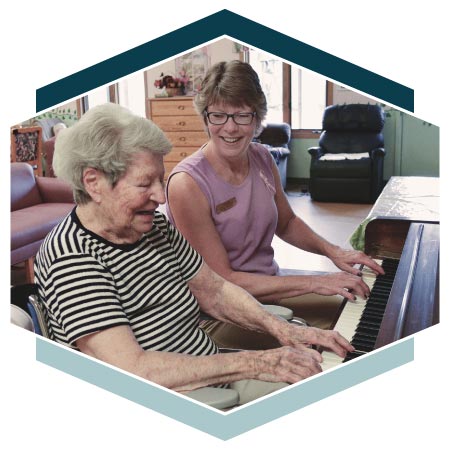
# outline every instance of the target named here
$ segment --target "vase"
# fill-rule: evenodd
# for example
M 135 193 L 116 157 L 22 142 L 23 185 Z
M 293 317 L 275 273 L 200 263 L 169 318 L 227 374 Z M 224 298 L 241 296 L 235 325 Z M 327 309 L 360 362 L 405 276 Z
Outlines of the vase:
M 182 89 L 178 87 L 166 87 L 166 91 L 169 97 L 172 97 L 182 95 Z

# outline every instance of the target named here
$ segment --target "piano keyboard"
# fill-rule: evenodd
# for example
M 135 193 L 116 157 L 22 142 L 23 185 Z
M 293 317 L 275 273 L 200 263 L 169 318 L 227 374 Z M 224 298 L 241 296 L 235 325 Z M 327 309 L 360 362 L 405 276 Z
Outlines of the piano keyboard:
M 365 267 L 362 271 L 362 277 L 371 290 L 368 301 L 358 296 L 355 302 L 347 301 L 339 318 L 334 328 L 342 334 L 355 348 L 355 352 L 349 353 L 344 359 L 334 353 L 326 351 L 322 352 L 323 361 L 321 365 L 324 371 L 342 363 L 360 356 L 373 350 L 392 286 L 394 281 L 398 263 L 396 260 L 387 259 L 382 261 L 377 261 L 383 268 L 386 274 L 376 277 L 371 270 Z

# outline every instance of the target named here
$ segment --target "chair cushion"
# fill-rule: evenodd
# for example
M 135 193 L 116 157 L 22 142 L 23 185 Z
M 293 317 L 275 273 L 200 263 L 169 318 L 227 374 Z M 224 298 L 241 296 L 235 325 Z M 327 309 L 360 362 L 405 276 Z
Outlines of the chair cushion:
M 369 158 L 370 156 L 368 152 L 363 152 L 365 153 L 336 153 L 338 154 L 331 153 L 327 153 L 319 158 L 322 161 L 333 161 L 352 160 L 356 160 L 364 158 Z
M 370 179 L 371 171 L 371 158 L 362 158 L 351 160 L 347 159 L 341 160 L 312 160 L 311 162 L 310 177 L 331 178 L 337 178 L 341 179 L 346 178 L 363 178 Z

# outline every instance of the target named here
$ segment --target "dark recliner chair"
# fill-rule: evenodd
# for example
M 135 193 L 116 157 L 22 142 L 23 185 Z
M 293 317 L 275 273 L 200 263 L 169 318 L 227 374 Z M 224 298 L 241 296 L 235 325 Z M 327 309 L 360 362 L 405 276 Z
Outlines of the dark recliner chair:
M 313 147 L 308 150 L 311 156 L 310 177 L 309 187 L 311 198 L 317 201 L 359 203 L 373 203 L 382 191 L 383 185 L 384 139 L 382 132 L 385 121 L 384 111 L 378 105 L 366 104 L 331 105 L 325 109 L 323 117 L 323 130 L 320 137 L 318 147 Z
M 289 124 L 285 123 L 281 123 L 277 124 L 273 123 L 268 123 L 263 129 L 261 133 L 253 140 L 264 145 L 270 150 L 270 151 L 277 165 L 280 175 L 282 185 L 284 190 L 286 188 L 287 180 L 287 162 L 290 151 L 288 147 L 291 139 L 291 128 Z

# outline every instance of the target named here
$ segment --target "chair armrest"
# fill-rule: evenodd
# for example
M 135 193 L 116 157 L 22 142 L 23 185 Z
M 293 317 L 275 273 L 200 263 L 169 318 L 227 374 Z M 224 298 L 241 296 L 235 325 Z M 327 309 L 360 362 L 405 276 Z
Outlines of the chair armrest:
M 36 177 L 36 183 L 44 203 L 74 203 L 73 191 L 69 184 L 61 180 L 56 178 L 44 177 Z
M 264 309 L 272 314 L 276 315 L 288 321 L 293 319 L 293 311 L 290 309 L 282 306 L 271 304 L 261 304 Z M 216 320 L 209 315 L 207 314 L 202 311 L 200 311 L 200 320 Z
M 322 148 L 320 147 L 312 147 L 308 149 L 308 151 L 313 159 L 319 159 L 324 153 Z
M 375 148 L 370 151 L 371 158 L 373 159 L 377 158 L 381 158 L 385 156 L 385 149 L 383 148 Z
M 185 396 L 210 406 L 214 407 L 218 409 L 226 409 L 235 406 L 239 403 L 239 394 L 236 390 L 224 388 L 210 387 L 204 387 L 195 390 L 183 393 Z

